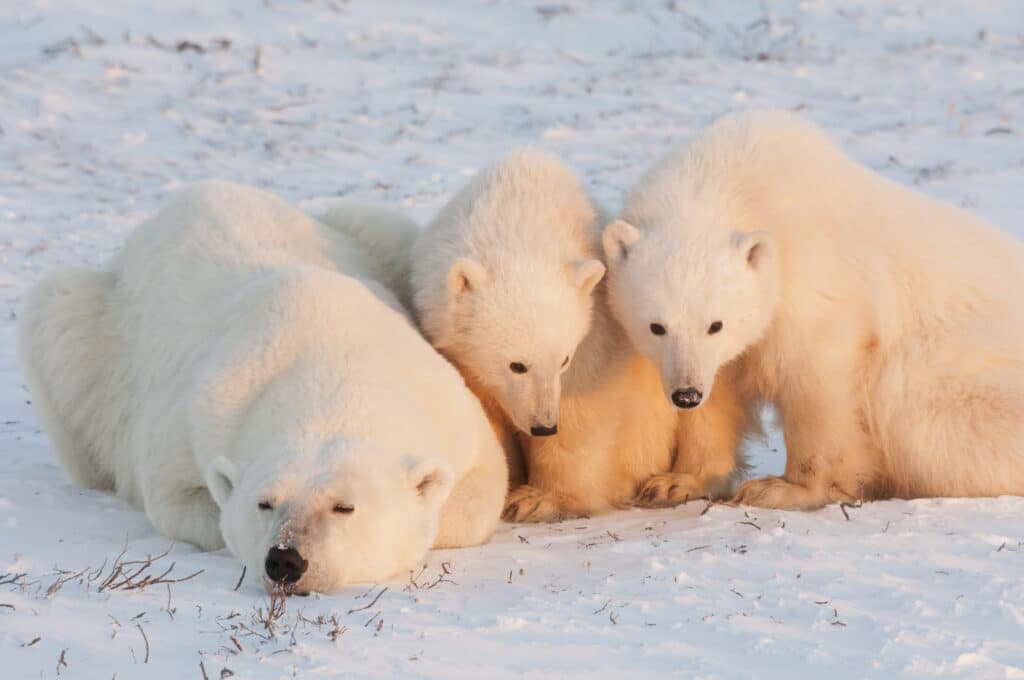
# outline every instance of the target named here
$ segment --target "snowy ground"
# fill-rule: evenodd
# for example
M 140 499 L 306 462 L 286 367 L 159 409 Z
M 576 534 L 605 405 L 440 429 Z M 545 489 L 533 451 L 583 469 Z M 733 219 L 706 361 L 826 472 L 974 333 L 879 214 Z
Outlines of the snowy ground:
M 1024 677 L 1024 498 L 890 502 L 804 514 L 690 505 L 673 511 L 631 512 L 550 526 L 503 526 L 490 546 L 432 554 L 422 572 L 389 584 L 291 601 L 269 630 L 267 597 L 251 584 L 235 590 L 241 570 L 231 557 L 178 546 L 146 571 L 191 580 L 131 590 L 101 586 L 127 541 L 127 561 L 168 548 L 143 517 L 109 496 L 70 488 L 30 413 L 14 362 L 13 326 L 23 292 L 44 268 L 60 262 L 99 264 L 118 246 L 126 232 L 180 184 L 212 175 L 264 186 L 306 206 L 332 195 L 358 195 L 403 205 L 420 220 L 428 217 L 475 169 L 517 143 L 537 143 L 566 157 L 611 207 L 653 154 L 725 111 L 757 105 L 793 108 L 832 130 L 853 154 L 889 176 L 973 209 L 1024 236 L 1024 13 L 1019 0 L 866 2 L 583 2 L 303 2 L 232 0 L 187 3 L 26 0 L 0 3 L 0 653 L 5 677 L 133 678 L 314 677 L 657 677 L 773 678 Z M 779 470 L 783 461 L 776 439 L 754 451 L 761 471 Z

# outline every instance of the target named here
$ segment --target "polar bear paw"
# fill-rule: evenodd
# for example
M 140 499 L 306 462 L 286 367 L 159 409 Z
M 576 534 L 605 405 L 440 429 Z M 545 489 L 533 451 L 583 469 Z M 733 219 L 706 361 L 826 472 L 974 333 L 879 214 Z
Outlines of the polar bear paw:
M 502 517 L 507 522 L 552 522 L 576 516 L 564 508 L 555 494 L 529 485 L 522 485 L 510 491 L 506 499 Z
M 829 503 L 841 500 L 847 500 L 847 495 L 840 493 L 837 489 L 824 486 L 813 488 L 791 482 L 781 477 L 771 476 L 746 482 L 738 490 L 732 500 L 734 504 L 786 510 L 813 510 L 818 509 Z
M 686 503 L 690 500 L 706 497 L 708 494 L 703 481 L 694 475 L 687 473 L 669 472 L 653 475 L 641 484 L 636 495 L 635 504 L 641 507 L 670 507 Z

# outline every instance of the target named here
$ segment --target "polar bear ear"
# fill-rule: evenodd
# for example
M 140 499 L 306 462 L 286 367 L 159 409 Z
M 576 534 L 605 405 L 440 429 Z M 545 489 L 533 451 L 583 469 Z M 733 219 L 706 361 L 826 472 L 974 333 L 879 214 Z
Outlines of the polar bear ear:
M 574 265 L 573 280 L 582 293 L 589 295 L 605 274 L 606 269 L 603 263 L 595 259 L 578 262 Z
M 606 258 L 610 262 L 615 262 L 626 259 L 628 250 L 642 235 L 632 224 L 620 219 L 612 222 L 605 227 L 602 236 L 602 244 Z
M 206 483 L 212 497 L 219 507 L 223 508 L 228 502 L 238 479 L 238 470 L 235 464 L 229 459 L 223 456 L 218 456 L 209 463 L 206 472 Z
M 750 233 L 734 232 L 733 241 L 738 252 L 742 254 L 748 264 L 752 269 L 759 270 L 770 260 L 775 256 L 775 241 L 773 235 L 766 231 L 755 231 Z
M 439 504 L 447 498 L 454 485 L 454 471 L 448 462 L 438 458 L 429 458 L 412 464 L 409 470 L 409 479 L 417 494 L 429 504 Z
M 482 286 L 487 280 L 487 273 L 483 266 L 470 258 L 459 258 L 450 268 L 447 275 L 447 284 L 451 298 L 457 297 L 465 292 Z

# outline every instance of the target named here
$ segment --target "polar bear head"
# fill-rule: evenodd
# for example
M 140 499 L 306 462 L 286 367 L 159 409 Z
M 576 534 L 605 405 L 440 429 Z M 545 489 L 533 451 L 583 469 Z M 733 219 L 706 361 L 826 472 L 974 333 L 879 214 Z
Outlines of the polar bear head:
M 207 486 L 219 507 L 221 532 L 228 548 L 242 561 L 250 575 L 260 574 L 267 588 L 280 584 L 289 593 L 327 592 L 348 583 L 375 582 L 413 567 L 432 545 L 437 532 L 440 511 L 453 486 L 453 469 L 444 459 L 398 456 L 375 450 L 371 444 L 346 440 L 329 442 L 311 453 L 297 454 L 269 444 L 264 455 L 247 457 L 242 466 L 223 456 L 213 459 L 207 469 Z
M 534 436 L 554 435 L 557 431 L 563 372 L 567 370 L 577 348 L 590 329 L 593 290 L 604 274 L 604 265 L 597 259 L 584 259 L 553 267 L 549 261 L 518 258 L 504 266 L 488 269 L 471 258 L 460 258 L 448 271 L 448 326 L 439 346 L 496 400 L 517 428 Z
M 602 237 L 608 271 L 607 283 L 610 306 L 638 350 L 658 366 L 667 398 L 679 408 L 695 408 L 709 399 L 718 369 L 762 338 L 775 313 L 780 277 L 774 237 L 766 232 L 688 230 L 688 224 L 666 224 L 642 231 L 620 218 L 607 226 Z

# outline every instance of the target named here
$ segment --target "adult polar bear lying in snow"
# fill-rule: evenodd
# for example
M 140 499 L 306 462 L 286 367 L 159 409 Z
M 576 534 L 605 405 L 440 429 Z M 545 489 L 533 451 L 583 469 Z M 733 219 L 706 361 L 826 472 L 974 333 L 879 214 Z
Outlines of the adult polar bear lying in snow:
M 368 242 L 368 232 L 346 235 L 346 222 L 335 212 L 331 230 L 275 197 L 258 190 L 222 182 L 206 182 L 179 192 L 164 209 L 138 228 L 105 271 L 65 268 L 45 277 L 30 293 L 19 327 L 19 352 L 36 411 L 71 479 L 79 485 L 113 491 L 144 511 L 161 533 L 211 550 L 226 545 L 251 571 L 294 592 L 331 590 L 345 583 L 382 580 L 414 565 L 428 548 L 473 545 L 487 540 L 499 519 L 508 481 L 504 455 L 480 406 L 457 373 L 415 330 L 392 295 L 371 276 L 382 269 L 354 241 Z
M 667 392 L 692 395 L 693 406 L 707 400 L 717 373 L 729 366 L 739 399 L 772 401 L 780 412 L 788 454 L 784 476 L 748 481 L 735 495 L 738 502 L 769 507 L 811 509 L 836 500 L 863 498 L 1024 494 L 1024 305 L 1024 248 L 1017 240 L 961 210 L 910 191 L 849 160 L 813 126 L 785 113 L 751 113 L 723 118 L 688 146 L 672 151 L 653 166 L 627 197 L 621 218 L 604 231 L 612 304 L 637 347 L 659 365 Z

